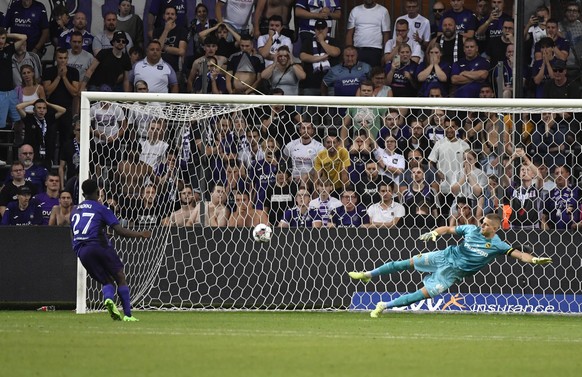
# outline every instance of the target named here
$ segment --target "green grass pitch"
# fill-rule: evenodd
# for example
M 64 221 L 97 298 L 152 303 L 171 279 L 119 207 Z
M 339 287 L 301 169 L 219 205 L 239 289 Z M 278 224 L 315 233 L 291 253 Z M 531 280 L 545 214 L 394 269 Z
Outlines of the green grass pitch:
M 233 311 L 185 312 L 138 312 L 134 314 L 142 321 L 135 323 L 114 322 L 104 313 L 78 315 L 67 311 L 45 312 L 0 311 L 0 376 L 291 376 L 582 376 L 582 328 L 580 317 L 566 316 L 445 314 L 388 313 L 376 320 L 369 318 L 368 313 L 338 312 L 237 312 Z

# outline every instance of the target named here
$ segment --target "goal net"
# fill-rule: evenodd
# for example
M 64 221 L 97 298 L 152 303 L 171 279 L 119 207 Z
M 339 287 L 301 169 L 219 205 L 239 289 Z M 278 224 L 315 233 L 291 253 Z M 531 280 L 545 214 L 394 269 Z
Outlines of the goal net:
M 403 259 L 461 242 L 460 237 L 444 237 L 431 244 L 416 240 L 421 233 L 440 225 L 478 224 L 483 215 L 494 212 L 503 217 L 501 238 L 517 248 L 553 258 L 553 264 L 545 267 L 524 264 L 511 258 L 499 257 L 489 266 L 440 295 L 407 308 L 419 310 L 443 310 L 578 313 L 582 310 L 579 246 L 582 242 L 578 180 L 580 176 L 582 101 L 481 99 L 186 95 L 83 92 L 81 114 L 81 167 L 79 181 L 93 176 L 103 187 L 102 198 L 126 227 L 153 230 L 151 240 L 112 238 L 125 265 L 134 309 L 370 309 L 379 299 L 384 301 L 422 287 L 422 276 L 416 272 L 401 272 L 364 284 L 351 282 L 346 271 L 371 269 L 386 261 Z M 77 312 L 103 309 L 100 288 L 79 266 Z M 274 230 L 270 243 L 257 243 L 251 235 L 254 224 L 268 223 Z

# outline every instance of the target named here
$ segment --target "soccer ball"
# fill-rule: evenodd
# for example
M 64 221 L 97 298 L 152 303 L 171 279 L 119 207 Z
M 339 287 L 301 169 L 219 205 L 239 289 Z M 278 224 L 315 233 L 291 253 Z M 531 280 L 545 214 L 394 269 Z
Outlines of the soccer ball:
M 268 242 L 271 240 L 272 234 L 272 228 L 269 226 L 265 224 L 258 224 L 253 230 L 252 235 L 255 241 L 260 242 Z

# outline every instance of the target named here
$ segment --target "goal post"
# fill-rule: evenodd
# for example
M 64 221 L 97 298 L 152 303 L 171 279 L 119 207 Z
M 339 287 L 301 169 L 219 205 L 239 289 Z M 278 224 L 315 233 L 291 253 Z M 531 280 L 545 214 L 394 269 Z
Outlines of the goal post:
M 352 283 L 344 272 L 372 268 L 388 260 L 401 259 L 459 242 L 459 237 L 444 238 L 434 244 L 417 242 L 418 234 L 435 225 L 462 224 L 491 211 L 505 216 L 501 237 L 516 247 L 532 246 L 536 255 L 553 257 L 555 264 L 544 267 L 526 265 L 503 257 L 443 295 L 408 309 L 437 310 L 582 313 L 582 299 L 577 295 L 582 285 L 577 269 L 582 265 L 581 233 L 571 225 L 580 221 L 580 197 L 573 198 L 580 172 L 582 100 L 414 98 L 222 95 L 82 92 L 79 184 L 92 176 L 105 186 L 104 196 L 125 226 L 153 229 L 152 240 L 113 239 L 124 263 L 135 309 L 368 309 L 378 299 L 386 300 L 421 286 L 421 276 L 414 272 L 402 272 L 366 285 Z M 390 182 L 396 202 L 406 210 L 396 227 L 362 226 L 327 225 L 338 220 L 338 211 L 323 207 L 330 204 L 316 188 L 332 182 L 331 196 L 343 205 L 344 189 L 355 193 L 370 223 L 381 223 L 382 216 L 369 209 L 380 197 L 370 187 L 365 165 L 373 160 L 381 176 L 375 180 Z M 309 193 L 316 216 L 327 226 L 321 229 L 277 228 L 285 208 L 278 201 L 294 207 L 297 192 L 304 187 Z M 317 152 L 325 150 L 327 135 L 342 137 L 346 131 L 350 166 L 346 168 L 348 181 L 314 162 Z M 79 263 L 77 281 L 77 313 L 103 309 L 100 289 L 87 275 Z M 441 163 L 452 152 L 445 148 L 431 154 L 438 139 L 447 138 L 445 120 L 456 123 L 456 137 L 464 142 L 458 161 Z M 301 119 L 313 126 L 315 144 L 310 144 L 311 171 L 305 173 L 305 156 L 296 156 L 290 143 L 301 138 Z M 251 231 L 258 218 L 275 228 L 270 244 L 253 242 Z M 569 194 L 551 192 L 561 178 L 553 179 L 541 170 L 567 166 Z M 278 170 L 268 170 L 261 161 L 268 160 L 287 173 L 287 191 L 272 190 Z M 521 164 L 535 170 L 535 186 L 520 187 Z M 223 186 L 226 204 L 215 205 L 212 191 Z M 234 220 L 224 223 L 215 211 L 220 207 Z M 371 150 L 351 150 L 359 137 Z M 427 137 L 428 145 L 416 141 L 414 127 Z M 424 178 L 414 183 L 414 169 L 420 167 Z M 121 136 L 108 146 L 107 131 Z M 572 221 L 563 228 L 565 210 L 572 213 Z M 277 121 L 280 125 L 278 138 L 269 127 Z M 396 140 L 396 150 L 386 145 L 391 136 Z M 185 197 L 189 195 L 200 199 L 196 206 Z M 423 162 L 413 162 L 416 151 Z M 527 202 L 534 207 L 514 207 Z M 153 195 L 153 208 L 146 204 Z M 475 156 L 465 156 L 465 148 Z

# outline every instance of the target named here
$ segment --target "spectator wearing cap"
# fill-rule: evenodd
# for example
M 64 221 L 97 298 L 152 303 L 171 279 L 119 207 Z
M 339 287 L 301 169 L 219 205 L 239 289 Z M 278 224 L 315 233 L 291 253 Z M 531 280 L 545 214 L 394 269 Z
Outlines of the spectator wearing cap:
M 300 55 L 304 70 L 306 74 L 306 79 L 300 82 L 300 90 L 303 95 L 319 95 L 321 92 L 321 85 L 323 78 L 333 65 L 338 64 L 341 51 L 335 38 L 329 36 L 329 29 L 326 21 L 322 20 L 316 20 L 314 27 L 314 34 L 308 33 L 311 38 L 307 39 L 302 43 Z
M 565 60 L 557 59 L 552 62 L 553 76 L 552 80 L 545 82 L 543 89 L 543 98 L 553 98 L 576 99 L 581 97 L 581 91 L 577 80 L 573 80 L 567 76 L 566 64 Z
M 269 18 L 269 26 L 268 33 L 260 36 L 257 41 L 258 52 L 265 60 L 265 68 L 272 64 L 273 64 L 278 50 L 282 46 L 288 46 L 289 51 L 293 51 L 293 43 L 290 38 L 282 34 L 283 26 L 283 21 L 281 16 L 277 15 L 274 15 Z
M 26 187 L 33 193 L 38 192 L 33 183 L 25 179 L 26 172 L 25 165 L 19 161 L 15 161 L 11 166 L 10 179 L 5 183 L 0 191 L 0 215 L 2 217 L 9 203 L 17 200 L 17 192 L 22 187 Z
M 129 56 L 125 51 L 125 47 L 128 42 L 125 32 L 119 31 L 113 32 L 113 37 L 111 41 L 113 48 L 109 49 L 103 49 L 99 52 L 86 72 L 81 84 L 81 92 L 87 88 L 90 90 L 110 91 L 116 89 L 120 91 L 121 87 L 128 79 L 128 74 L 131 69 L 131 64 Z
M 187 48 L 187 32 L 185 28 L 177 23 L 177 8 L 168 4 L 165 9 L 163 17 L 164 19 L 164 25 L 156 28 L 153 33 L 153 38 L 158 40 L 162 47 L 162 59 L 166 62 L 171 65 L 175 72 L 180 72 L 180 61 L 185 57 Z
M 33 191 L 28 186 L 22 186 L 17 189 L 17 200 L 9 203 L 8 204 L 2 218 L 1 225 L 5 226 L 8 225 L 16 226 L 37 225 L 42 225 L 43 220 L 41 208 L 37 205 L 35 201 L 31 200 Z
M 97 56 L 99 52 L 103 49 L 108 49 L 113 48 L 111 41 L 113 40 L 113 36 L 117 29 L 117 15 L 113 12 L 107 12 L 104 16 L 103 21 L 104 27 L 104 31 L 94 37 L 93 42 L 92 48 L 94 56 Z M 131 38 L 128 33 L 124 32 L 124 37 L 127 42 L 124 49 L 125 52 L 129 52 L 129 49 L 133 46 L 133 42 Z
M 133 67 L 129 75 L 129 79 L 126 85 L 125 91 L 131 91 L 131 87 L 140 80 L 146 81 L 150 93 L 169 93 L 167 92 L 178 93 L 179 87 L 176 73 L 171 65 L 164 61 L 161 56 L 162 52 L 162 45 L 158 40 L 153 40 L 148 43 L 146 51 L 146 57 L 142 60 L 137 62 Z
M 193 84 L 197 77 L 205 72 L 207 73 L 213 68 L 209 66 L 208 60 L 213 57 L 216 61 L 215 64 L 222 68 L 226 68 L 227 58 L 217 54 L 218 44 L 218 38 L 214 34 L 210 34 L 203 40 L 204 56 L 197 59 L 192 63 L 192 67 L 189 74 L 187 82 L 187 92 L 190 93 L 193 91 Z

